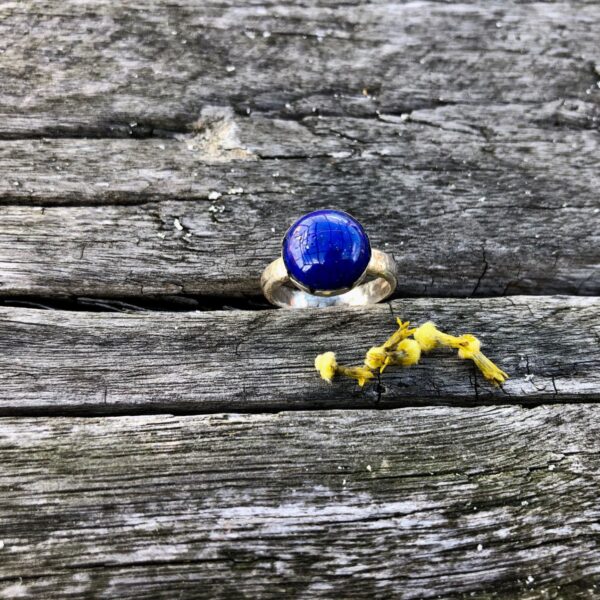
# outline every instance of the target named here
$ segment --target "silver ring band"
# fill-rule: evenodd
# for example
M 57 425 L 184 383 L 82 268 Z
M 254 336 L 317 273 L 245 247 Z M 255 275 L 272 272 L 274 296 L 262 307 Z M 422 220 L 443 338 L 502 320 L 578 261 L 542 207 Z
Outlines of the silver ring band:
M 320 296 L 295 288 L 281 257 L 272 262 L 264 271 L 261 277 L 261 285 L 264 295 L 270 303 L 285 308 L 325 307 L 343 305 L 364 305 L 377 303 L 389 297 L 394 291 L 397 285 L 397 268 L 394 260 L 390 254 L 372 248 L 371 258 L 366 270 L 364 282 L 345 292 L 338 295 Z

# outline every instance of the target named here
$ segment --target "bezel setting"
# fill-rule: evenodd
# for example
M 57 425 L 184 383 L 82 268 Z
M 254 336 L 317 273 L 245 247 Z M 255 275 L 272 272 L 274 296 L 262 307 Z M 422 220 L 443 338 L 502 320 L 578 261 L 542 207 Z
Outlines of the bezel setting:
M 337 296 L 349 292 L 364 281 L 367 276 L 369 264 L 372 254 L 372 249 L 369 237 L 359 221 L 348 212 L 336 209 L 323 209 L 307 213 L 295 221 L 286 231 L 282 239 L 281 248 L 281 258 L 284 264 L 290 282 L 300 290 L 311 295 L 323 297 Z M 345 216 L 358 225 L 360 233 L 366 243 L 368 254 L 365 266 L 360 275 L 348 286 L 329 290 L 327 289 L 313 288 L 299 281 L 290 271 L 286 263 L 284 255 L 284 247 L 290 233 L 302 220 L 311 215 L 322 212 L 324 213 L 329 212 L 341 214 Z

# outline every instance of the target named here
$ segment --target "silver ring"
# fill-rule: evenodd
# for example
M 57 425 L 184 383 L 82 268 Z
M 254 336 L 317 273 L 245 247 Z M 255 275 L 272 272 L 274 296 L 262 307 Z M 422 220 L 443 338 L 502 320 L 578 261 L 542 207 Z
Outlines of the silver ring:
M 324 307 L 340 305 L 364 305 L 377 303 L 390 296 L 397 286 L 397 267 L 391 255 L 376 249 L 372 249 L 367 235 L 359 222 L 350 215 L 342 211 L 327 209 L 306 214 L 291 226 L 284 237 L 282 247 L 282 256 L 273 261 L 264 271 L 261 277 L 261 285 L 264 295 L 271 304 L 287 308 Z

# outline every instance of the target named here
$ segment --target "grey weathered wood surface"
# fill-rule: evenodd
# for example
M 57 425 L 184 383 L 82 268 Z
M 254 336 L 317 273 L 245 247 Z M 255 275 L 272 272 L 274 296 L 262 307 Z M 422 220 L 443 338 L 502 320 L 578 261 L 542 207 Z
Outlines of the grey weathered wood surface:
M 375 243 L 395 253 L 403 272 L 399 294 L 453 296 L 541 293 L 599 294 L 598 135 L 600 80 L 597 47 L 600 12 L 594 3 L 508 5 L 383 3 L 334 6 L 327 3 L 294 4 L 162 2 L 121 6 L 99 0 L 87 3 L 7 2 L 1 8 L 3 86 L 0 92 L 0 136 L 7 139 L 0 148 L 0 266 L 0 294 L 7 296 L 197 294 L 256 295 L 261 268 L 278 253 L 278 241 L 290 221 L 306 210 L 329 205 L 347 209 L 362 219 Z M 208 200 L 211 192 L 223 194 L 215 201 Z
M 398 294 L 455 296 L 548 293 L 598 294 L 600 289 L 600 217 L 598 203 L 600 146 L 597 133 L 586 131 L 553 132 L 533 127 L 517 140 L 506 132 L 495 141 L 465 133 L 414 124 L 351 119 L 305 120 L 302 126 L 289 121 L 263 122 L 246 130 L 246 143 L 236 141 L 223 158 L 201 135 L 169 140 L 90 140 L 8 141 L 0 149 L 0 192 L 2 227 L 0 231 L 0 293 L 5 296 L 26 295 L 50 296 L 67 295 L 128 296 L 183 294 L 258 295 L 260 271 L 279 254 L 281 237 L 294 218 L 310 209 L 334 205 L 355 214 L 364 224 L 374 244 L 395 254 L 401 271 Z M 233 116 L 215 118 L 224 127 L 235 127 Z M 365 140 L 358 143 L 337 137 L 336 131 Z M 259 158 L 259 152 L 282 156 L 278 159 Z M 452 122 L 456 115 L 441 113 L 437 116 Z M 243 150 L 248 157 L 229 159 Z M 224 161 L 213 162 L 215 151 Z M 223 194 L 213 201 L 211 193 Z
M 50 311 L 0 307 L 0 336 L 4 350 L 0 360 L 0 412 L 103 413 L 158 411 L 251 411 L 318 408 L 392 407 L 418 403 L 451 403 L 455 404 L 567 402 L 600 400 L 600 299 L 594 298 L 516 297 L 510 298 L 458 300 L 430 299 L 398 300 L 388 305 L 320 310 L 220 311 L 178 313 L 156 312 L 132 314 Z M 501 390 L 486 384 L 470 362 L 458 360 L 451 351 L 439 351 L 423 358 L 420 365 L 409 369 L 390 369 L 382 376 L 380 386 L 372 383 L 363 390 L 350 380 L 337 381 L 331 386 L 320 380 L 313 366 L 316 354 L 333 349 L 342 364 L 361 364 L 367 349 L 384 341 L 397 328 L 392 314 L 419 323 L 432 319 L 451 333 L 477 332 L 485 352 L 512 376 Z
M 596 2 L 534 3 L 451 3 L 357 2 L 273 2 L 163 0 L 117 3 L 107 0 L 53 2 L 30 0 L 1 4 L 3 85 L 0 94 L 0 128 L 6 138 L 36 135 L 129 135 L 130 123 L 135 123 L 141 136 L 188 128 L 206 105 L 230 106 L 242 115 L 249 110 L 288 117 L 313 113 L 375 115 L 376 111 L 398 113 L 447 104 L 539 103 L 574 98 L 591 101 L 596 108 L 600 66 L 597 38 L 600 16 Z
M 71 307 L 69 297 L 94 296 L 76 307 L 168 306 L 167 297 L 192 307 L 235 305 L 234 296 L 256 296 L 260 271 L 278 252 L 278 241 L 292 219 L 312 208 L 337 205 L 363 220 L 375 245 L 394 254 L 401 267 L 400 296 L 515 296 L 485 299 L 406 299 L 375 307 L 321 311 L 240 311 L 99 313 L 0 307 L 0 598 L 398 597 L 407 598 L 593 598 L 599 596 L 598 407 L 600 396 L 600 240 L 599 236 L 600 10 L 598 2 L 491 3 L 161 0 L 141 2 L 24 0 L 0 2 L 0 302 Z M 438 352 L 413 369 L 391 371 L 363 392 L 352 382 L 321 383 L 311 365 L 318 351 L 335 350 L 343 362 L 359 362 L 367 347 L 388 337 L 396 315 L 420 322 L 431 318 L 453 333 L 470 330 L 481 337 L 486 353 L 512 375 L 501 391 L 489 388 L 469 363 Z M 162 412 L 229 412 L 207 416 L 108 416 L 112 414 Z M 591 295 L 519 297 L 523 293 Z
M 88 419 L 2 419 L 0 430 L 0 541 L 0 593 L 1 597 L 196 598 L 278 597 L 295 598 L 589 598 L 597 597 L 600 582 L 599 415 L 597 406 L 541 406 L 532 410 L 515 407 L 462 408 L 426 407 L 389 411 L 322 411 L 271 415 L 155 416 Z

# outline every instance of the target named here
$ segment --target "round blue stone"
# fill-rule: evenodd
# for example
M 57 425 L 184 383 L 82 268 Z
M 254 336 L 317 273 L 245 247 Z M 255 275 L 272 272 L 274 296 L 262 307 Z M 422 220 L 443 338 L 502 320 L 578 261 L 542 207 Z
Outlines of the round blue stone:
M 295 222 L 286 233 L 283 242 L 282 256 L 289 275 L 292 279 L 311 292 L 318 291 L 328 292 L 350 288 L 363 276 L 371 257 L 371 250 L 369 240 L 363 228 L 353 217 L 342 211 L 327 209 L 308 213 Z

